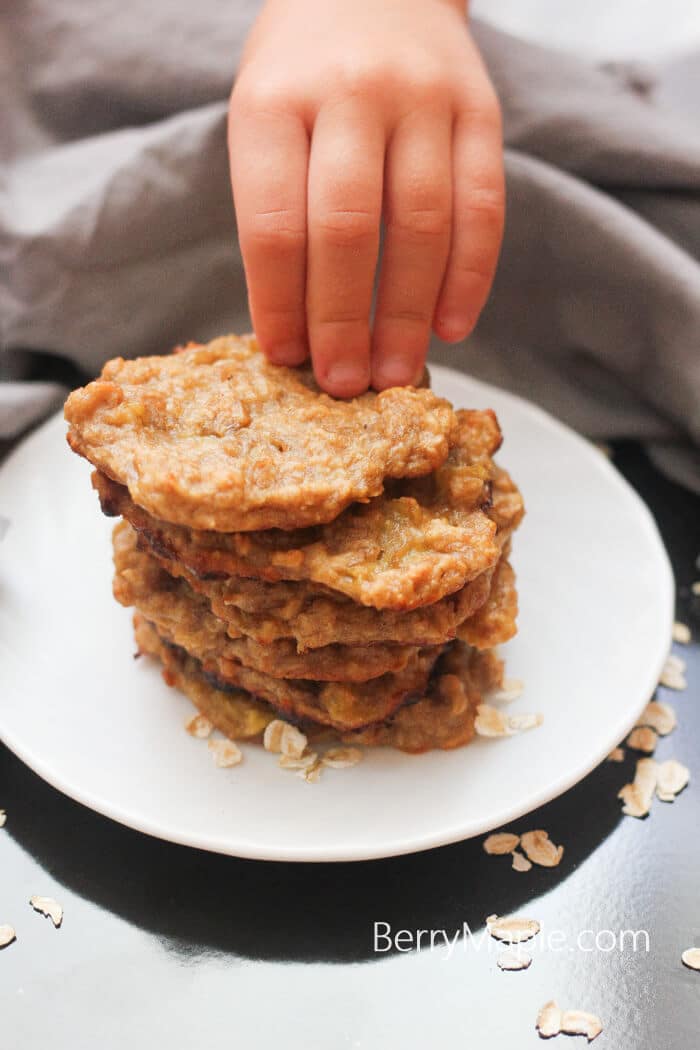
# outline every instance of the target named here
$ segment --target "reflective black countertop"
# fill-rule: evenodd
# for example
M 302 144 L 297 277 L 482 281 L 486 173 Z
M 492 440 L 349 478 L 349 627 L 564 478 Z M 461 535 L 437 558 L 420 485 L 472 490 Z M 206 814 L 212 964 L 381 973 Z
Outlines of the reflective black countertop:
M 0 952 L 0 1046 L 20 1050 L 95 1050 L 232 1046 L 314 1050 L 484 1046 L 494 1050 L 541 1046 L 533 1024 L 540 1005 L 553 997 L 561 1006 L 594 1011 L 606 1025 L 595 1046 L 635 1050 L 687 1050 L 700 1044 L 700 975 L 681 965 L 681 950 L 700 943 L 700 599 L 689 591 L 698 571 L 700 500 L 658 475 L 637 445 L 615 445 L 615 461 L 653 510 L 673 561 L 678 589 L 678 618 L 694 628 L 695 643 L 674 648 L 687 662 L 688 690 L 659 693 L 676 708 L 680 726 L 658 746 L 657 758 L 675 757 L 689 766 L 695 779 L 673 805 L 656 803 L 646 821 L 622 816 L 615 793 L 632 775 L 635 757 L 628 752 L 624 764 L 606 762 L 566 795 L 514 824 L 514 831 L 543 827 L 566 848 L 560 867 L 515 873 L 507 858 L 486 856 L 479 839 L 408 857 L 356 864 L 298 865 L 243 861 L 164 843 L 119 826 L 58 794 L 0 745 L 0 804 L 8 813 L 0 837 L 0 922 L 14 925 L 18 940 Z M 487 914 L 515 912 L 540 920 L 543 932 L 528 946 L 534 962 L 526 972 L 504 973 L 495 965 L 500 946 L 482 933 Z M 31 911 L 26 901 L 34 893 L 54 896 L 66 910 L 61 929 Z M 387 949 L 386 929 L 410 950 Z

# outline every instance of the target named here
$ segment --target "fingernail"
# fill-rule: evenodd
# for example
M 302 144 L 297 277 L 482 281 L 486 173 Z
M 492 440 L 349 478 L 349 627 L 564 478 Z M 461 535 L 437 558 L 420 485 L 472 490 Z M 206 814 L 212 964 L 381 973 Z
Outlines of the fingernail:
M 379 365 L 373 372 L 373 386 L 380 390 L 396 386 L 418 386 L 425 372 L 423 364 L 416 371 L 412 364 L 408 362 L 390 360 Z
M 453 317 L 440 317 L 436 322 L 434 328 L 437 334 L 443 341 L 452 343 L 461 341 L 466 338 L 469 333 L 469 327 L 463 318 Z
M 300 364 L 307 358 L 307 349 L 304 343 L 300 340 L 290 341 L 290 342 L 277 344 L 270 346 L 265 349 L 266 356 L 271 363 L 278 365 L 292 367 Z
M 356 396 L 366 391 L 369 384 L 367 369 L 357 362 L 334 362 L 328 369 L 325 376 L 325 380 L 322 384 L 323 388 L 333 395 L 346 398 Z

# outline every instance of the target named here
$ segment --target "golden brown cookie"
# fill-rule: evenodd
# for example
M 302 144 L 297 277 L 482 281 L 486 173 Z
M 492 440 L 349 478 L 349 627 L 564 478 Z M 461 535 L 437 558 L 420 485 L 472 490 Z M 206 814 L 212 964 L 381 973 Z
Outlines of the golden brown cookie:
M 225 621 L 234 635 L 244 635 L 266 645 L 279 639 L 292 638 L 299 653 L 335 644 L 366 646 L 377 644 L 440 645 L 455 638 L 458 625 L 479 609 L 488 598 L 493 570 L 486 571 L 457 592 L 433 604 L 408 612 L 375 609 L 359 605 L 340 595 L 304 582 L 270 582 L 234 577 L 223 579 L 199 579 L 177 561 L 159 556 L 140 533 L 138 542 L 169 574 L 185 580 L 192 589 L 206 597 L 214 615 Z
M 159 555 L 181 563 L 199 578 L 248 577 L 271 581 L 286 580 L 307 581 L 341 593 L 358 603 L 375 608 L 408 611 L 438 601 L 494 566 L 500 555 L 496 521 L 491 516 L 494 488 L 504 508 L 502 527 L 514 528 L 518 493 L 507 475 L 494 465 L 490 455 L 500 445 L 501 435 L 493 412 L 458 412 L 453 444 L 447 461 L 429 477 L 393 484 L 390 491 L 366 504 L 354 504 L 334 521 L 323 526 L 291 532 L 276 530 L 245 533 L 223 533 L 189 529 L 156 520 L 130 498 L 128 491 L 99 472 L 92 478 L 105 514 L 125 516 Z M 500 492 L 498 485 L 507 478 L 513 492 Z
M 517 633 L 518 598 L 515 583 L 515 574 L 507 558 L 502 558 L 495 570 L 488 599 L 474 615 L 462 622 L 457 631 L 458 637 L 477 649 L 491 649 L 508 641 Z
M 351 683 L 306 681 L 297 679 L 279 679 L 244 666 L 237 661 L 228 659 L 216 651 L 184 650 L 167 631 L 151 625 L 162 642 L 180 649 L 200 663 L 203 671 L 218 688 L 241 688 L 257 699 L 266 701 L 279 712 L 296 720 L 307 719 L 342 730 L 355 729 L 388 717 L 409 698 L 418 697 L 424 693 L 432 669 L 441 650 L 435 647 L 415 651 L 403 670 L 394 674 L 389 673 L 368 682 Z M 135 624 L 144 618 L 137 612 L 134 619 Z
M 213 688 L 202 675 L 200 666 L 180 650 L 167 646 L 159 637 L 155 629 L 144 618 L 137 615 L 134 619 L 134 632 L 139 654 L 147 654 L 157 657 L 163 665 L 163 677 L 168 685 L 179 687 L 216 728 L 232 739 L 245 739 L 259 736 L 276 715 L 270 706 L 257 700 L 241 689 L 231 689 L 225 692 Z
M 388 746 L 415 753 L 436 749 L 451 749 L 469 743 L 473 737 L 475 712 L 485 693 L 501 684 L 503 673 L 503 664 L 493 653 L 471 650 L 459 642 L 448 649 L 437 665 L 423 697 L 414 703 L 404 704 L 391 718 L 358 731 L 339 732 L 303 719 L 298 722 L 311 740 L 336 738 L 348 743 L 370 746 Z M 179 649 L 166 645 L 146 621 L 137 619 L 135 632 L 140 651 L 155 656 L 163 663 L 166 683 L 179 688 L 218 730 L 235 740 L 261 736 L 266 724 L 280 715 L 271 706 L 254 700 L 242 690 L 227 686 L 223 688 L 210 676 L 206 678 L 199 663 Z
M 370 392 L 349 401 L 338 401 L 319 391 L 309 367 L 293 369 L 268 364 L 252 337 L 227 336 L 204 346 L 193 345 L 171 355 L 108 361 L 98 379 L 70 394 L 65 406 L 69 445 L 111 478 L 128 487 L 132 500 L 160 519 L 194 528 L 229 532 L 277 528 L 285 529 L 331 521 L 353 501 L 363 501 L 382 493 L 385 479 L 420 476 L 433 470 L 446 459 L 456 416 L 449 404 L 426 389 L 394 388 L 378 394 Z
M 374 746 L 389 746 L 412 753 L 419 753 L 434 749 L 453 749 L 467 744 L 473 739 L 476 709 L 483 699 L 483 694 L 499 686 L 503 679 L 503 662 L 492 652 L 478 652 L 457 641 L 450 646 L 436 666 L 425 696 L 417 702 L 404 704 L 385 724 L 378 724 L 343 736 L 344 742 Z
M 221 657 L 277 678 L 291 678 L 329 681 L 364 682 L 390 672 L 401 672 L 416 653 L 416 647 L 388 644 L 357 646 L 334 644 L 299 654 L 292 639 L 279 639 L 267 644 L 262 644 L 242 634 L 229 622 L 220 619 L 213 614 L 206 599 L 192 590 L 184 579 L 171 577 L 151 556 L 137 549 L 136 532 L 124 521 L 116 525 L 113 534 L 115 573 L 113 588 L 115 598 L 123 605 L 136 607 L 143 616 L 174 643 L 202 659 Z

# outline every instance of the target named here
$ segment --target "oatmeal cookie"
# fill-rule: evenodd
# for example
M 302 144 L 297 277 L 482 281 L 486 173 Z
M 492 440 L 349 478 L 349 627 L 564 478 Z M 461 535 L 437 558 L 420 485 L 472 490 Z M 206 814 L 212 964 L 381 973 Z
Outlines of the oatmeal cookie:
M 125 521 L 115 525 L 113 536 L 115 574 L 113 585 L 114 596 L 122 605 L 133 606 L 162 633 L 179 646 L 203 659 L 205 654 L 214 660 L 217 656 L 278 678 L 290 678 L 328 681 L 364 682 L 390 672 L 403 671 L 417 650 L 417 646 L 386 644 L 357 646 L 334 644 L 299 654 L 292 639 L 280 639 L 264 644 L 242 634 L 230 621 L 222 620 L 213 614 L 206 599 L 192 590 L 184 579 L 171 577 L 153 557 L 137 549 L 136 533 Z
M 517 633 L 518 598 L 515 583 L 515 574 L 507 558 L 502 558 L 497 565 L 492 579 L 489 597 L 482 607 L 471 617 L 464 620 L 457 630 L 457 636 L 479 650 L 491 649 L 508 641 Z
M 295 719 L 307 719 L 342 730 L 356 729 L 387 718 L 407 699 L 421 696 L 426 688 L 432 668 L 441 652 L 439 647 L 416 650 L 403 670 L 394 674 L 389 673 L 367 682 L 319 682 L 294 679 L 279 679 L 244 666 L 237 661 L 228 659 L 216 651 L 193 649 L 189 651 L 178 645 L 174 634 L 150 624 L 162 642 L 175 647 L 198 661 L 205 675 L 220 688 L 233 687 L 243 689 L 257 699 L 267 701 L 277 712 Z M 138 611 L 134 618 L 135 625 L 144 619 Z
M 216 728 L 233 740 L 253 738 L 261 735 L 268 723 L 277 717 L 275 711 L 267 704 L 257 700 L 241 689 L 230 689 L 225 692 L 214 689 L 204 677 L 196 661 L 186 656 L 183 651 L 167 646 L 159 637 L 155 629 L 143 617 L 134 617 L 134 632 L 139 654 L 148 654 L 157 657 L 163 665 L 163 677 L 168 685 L 178 687 Z
M 338 401 L 319 391 L 309 367 L 292 369 L 269 364 L 252 337 L 228 336 L 204 346 L 193 345 L 170 355 L 108 361 L 98 379 L 70 394 L 65 406 L 70 447 L 128 490 L 133 500 L 157 518 L 192 528 L 232 532 L 275 528 L 286 529 L 332 521 L 348 504 L 380 495 L 386 478 L 416 477 L 430 472 L 446 460 L 456 416 L 450 405 L 427 389 L 395 388 L 379 393 L 370 392 L 349 401 Z
M 450 646 L 436 666 L 425 696 L 417 702 L 404 704 L 389 720 L 343 736 L 343 742 L 375 746 L 386 745 L 411 753 L 420 753 L 433 749 L 449 750 L 469 744 L 475 734 L 474 724 L 477 706 L 482 703 L 484 694 L 500 685 L 503 679 L 504 663 L 492 652 L 479 652 L 457 641 Z
M 332 645 L 365 646 L 390 643 L 404 645 L 439 645 L 455 638 L 458 625 L 478 610 L 488 598 L 493 570 L 488 570 L 456 592 L 431 605 L 408 612 L 375 609 L 359 605 L 341 595 L 303 581 L 270 583 L 266 581 L 236 577 L 221 579 L 200 579 L 178 562 L 162 556 L 149 546 L 143 534 L 139 534 L 137 542 L 171 575 L 184 579 L 193 590 L 206 597 L 213 613 L 229 625 L 234 635 L 244 635 L 262 644 L 269 644 L 279 639 L 293 639 L 299 654 Z
M 471 650 L 460 643 L 454 650 L 450 647 L 438 663 L 423 698 L 399 708 L 392 717 L 358 731 L 339 732 L 303 719 L 297 721 L 311 741 L 340 739 L 343 743 L 389 746 L 414 753 L 437 749 L 451 749 L 469 743 L 473 737 L 475 712 L 486 691 L 498 687 L 502 680 L 503 664 L 493 653 Z M 271 706 L 253 699 L 241 689 L 219 683 L 211 676 L 206 676 L 199 662 L 176 647 L 165 644 L 147 621 L 141 619 L 136 622 L 135 634 L 140 651 L 155 656 L 164 664 L 164 678 L 169 685 L 178 687 L 212 723 L 219 730 L 233 739 L 259 737 L 267 723 L 280 715 Z M 282 714 L 288 720 L 292 720 L 286 712 Z
M 496 536 L 499 524 L 490 513 L 495 491 L 503 505 L 502 527 L 514 528 L 519 493 L 506 474 L 494 465 L 491 456 L 502 440 L 493 412 L 458 412 L 454 443 L 446 463 L 427 478 L 393 484 L 390 491 L 366 504 L 354 504 L 329 525 L 286 533 L 278 530 L 244 533 L 222 533 L 189 529 L 159 521 L 132 500 L 127 489 L 98 472 L 92 478 L 105 514 L 125 516 L 159 555 L 179 562 L 200 578 L 248 577 L 269 580 L 305 580 L 344 594 L 357 603 L 379 609 L 408 611 L 440 600 L 494 566 L 501 553 Z M 499 489 L 506 479 L 511 487 L 507 494 Z

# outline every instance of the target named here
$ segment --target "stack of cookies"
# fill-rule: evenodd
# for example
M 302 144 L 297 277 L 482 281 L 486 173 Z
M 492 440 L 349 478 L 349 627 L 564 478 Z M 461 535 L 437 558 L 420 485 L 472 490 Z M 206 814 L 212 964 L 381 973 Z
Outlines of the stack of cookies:
M 466 745 L 474 734 L 475 712 L 484 694 L 500 686 L 504 669 L 493 649 L 514 634 L 518 600 L 508 556 L 512 534 L 523 516 L 523 502 L 509 475 L 492 462 L 502 436 L 491 411 L 457 411 L 427 388 L 397 388 L 343 402 L 319 392 L 309 368 L 290 369 L 269 365 L 251 338 L 225 337 L 205 346 L 191 345 L 170 355 L 108 362 L 100 378 L 70 395 L 65 408 L 70 446 L 97 467 L 92 480 L 105 514 L 122 518 L 114 530 L 115 598 L 133 608 L 137 648 L 162 662 L 165 680 L 183 691 L 212 724 L 232 739 L 260 739 L 268 723 L 279 718 L 299 726 L 307 736 L 417 751 Z

